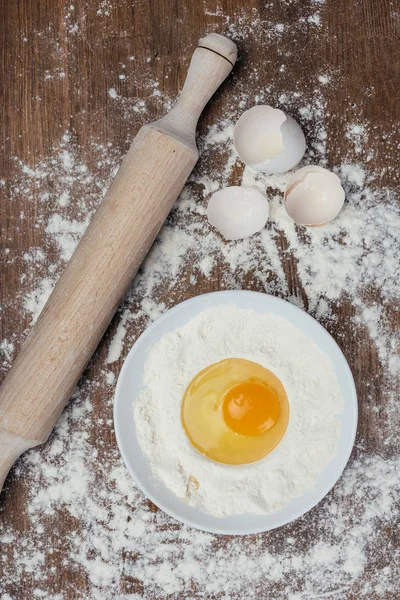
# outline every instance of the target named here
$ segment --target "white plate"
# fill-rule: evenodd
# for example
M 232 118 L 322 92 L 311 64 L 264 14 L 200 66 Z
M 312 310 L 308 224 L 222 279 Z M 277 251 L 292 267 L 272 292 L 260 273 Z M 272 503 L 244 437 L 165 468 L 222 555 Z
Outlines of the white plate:
M 346 360 L 337 344 L 324 328 L 308 314 L 286 301 L 261 293 L 246 291 L 222 291 L 195 297 L 176 306 L 160 317 L 139 337 L 126 358 L 117 383 L 114 412 L 115 431 L 121 454 L 129 471 L 145 495 L 155 504 L 177 520 L 207 532 L 242 535 L 261 532 L 273 529 L 295 520 L 316 505 L 329 491 L 341 475 L 349 458 L 354 442 L 357 425 L 357 398 L 353 378 Z M 205 513 L 184 503 L 159 480 L 153 477 L 146 457 L 140 448 L 136 433 L 133 412 L 133 402 L 141 387 L 145 362 L 152 346 L 167 332 L 181 327 L 206 308 L 222 304 L 232 304 L 245 309 L 251 308 L 261 314 L 268 312 L 286 318 L 330 357 L 337 375 L 344 400 L 344 411 L 342 417 L 342 426 L 337 453 L 320 475 L 316 487 L 294 500 L 284 508 L 269 515 L 243 514 L 220 518 Z

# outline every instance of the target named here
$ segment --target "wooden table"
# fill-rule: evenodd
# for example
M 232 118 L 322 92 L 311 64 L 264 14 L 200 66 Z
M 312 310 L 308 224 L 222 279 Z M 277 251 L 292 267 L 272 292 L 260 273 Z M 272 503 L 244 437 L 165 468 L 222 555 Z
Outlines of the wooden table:
M 192 50 L 205 31 L 229 32 L 238 41 L 240 60 L 232 76 L 205 111 L 198 129 L 201 137 L 245 96 L 255 99 L 258 90 L 267 88 L 266 101 L 277 104 L 280 94 L 300 91 L 300 102 L 325 98 L 324 118 L 328 133 L 327 160 L 334 165 L 346 159 L 360 162 L 375 172 L 374 186 L 395 189 L 398 182 L 395 129 L 399 121 L 398 3 L 387 0 L 272 1 L 244 0 L 73 0 L 1 1 L 1 135 L 0 178 L 3 261 L 1 274 L 3 377 L 26 335 L 38 297 L 62 271 L 68 251 L 64 237 L 57 246 L 57 214 L 70 222 L 68 243 L 80 237 L 85 219 L 99 203 L 105 185 L 142 122 L 156 119 L 176 96 L 182 84 Z M 389 600 L 399 597 L 400 576 L 392 573 L 396 536 L 387 520 L 353 535 L 364 540 L 362 568 L 343 569 L 343 563 L 323 553 L 324 544 L 340 548 L 340 539 L 329 538 L 329 512 L 339 505 L 346 528 L 354 528 L 361 510 L 365 528 L 368 520 L 362 501 L 336 487 L 316 509 L 293 524 L 270 533 L 233 540 L 186 531 L 137 494 L 131 511 L 144 526 L 136 528 L 134 547 L 127 538 L 116 555 L 102 561 L 99 572 L 109 569 L 107 577 L 93 576 L 93 564 L 103 540 L 91 536 L 100 528 L 101 514 L 83 521 L 69 507 L 83 502 L 62 490 L 69 502 L 39 517 L 33 498 L 52 480 L 61 482 L 71 447 L 56 453 L 57 440 L 65 441 L 64 427 L 78 428 L 92 452 L 88 460 L 100 494 L 107 490 L 103 507 L 124 496 L 115 492 L 114 468 L 128 480 L 120 462 L 111 421 L 114 380 L 132 343 L 158 311 L 198 294 L 233 286 L 282 294 L 252 272 L 236 275 L 218 259 L 209 275 L 194 267 L 197 258 L 189 253 L 174 281 L 164 280 L 153 290 L 150 307 L 143 309 L 143 280 L 133 289 L 121 312 L 115 317 L 80 384 L 81 421 L 71 408 L 46 446 L 24 458 L 10 475 L 0 502 L 0 596 L 1 600 L 55 599 L 222 598 Z M 322 321 L 343 348 L 355 377 L 360 403 L 359 440 L 351 460 L 355 472 L 361 454 L 389 461 L 397 449 L 392 440 L 396 425 L 385 416 L 387 380 L 367 328 L 350 329 L 347 321 L 355 312 L 352 301 L 343 299 L 333 304 L 334 320 Z M 191 558 L 197 569 L 189 570 L 172 587 L 155 585 L 156 573 L 185 562 L 177 550 L 187 544 L 204 549 Z M 282 233 L 278 245 L 290 295 L 308 309 L 307 296 Z M 210 165 L 204 153 L 190 187 L 203 203 L 199 179 L 203 170 L 209 176 L 225 166 L 222 152 L 219 165 Z M 344 132 L 348 123 L 367 124 L 368 140 L 359 150 Z M 152 536 L 176 552 L 175 559 L 161 553 L 155 561 L 148 555 Z M 111 340 L 120 335 L 123 352 L 115 362 L 107 362 Z M 242 583 L 230 583 L 245 557 L 251 573 Z M 315 88 L 317 74 L 332 73 L 336 86 Z M 242 168 L 237 162 L 229 183 L 240 184 Z M 263 554 L 275 562 L 275 571 L 255 560 Z M 394 330 L 399 321 L 396 306 L 387 308 Z M 44 554 L 31 564 L 28 555 L 36 549 Z M 104 526 L 104 544 L 111 537 L 109 521 Z M 308 551 L 302 564 L 292 558 Z M 40 477 L 41 461 L 47 465 L 43 481 Z M 313 140 L 312 121 L 306 134 Z M 80 544 L 86 555 L 79 559 Z M 375 410 L 371 410 L 371 385 Z M 349 552 L 349 538 L 343 551 Z

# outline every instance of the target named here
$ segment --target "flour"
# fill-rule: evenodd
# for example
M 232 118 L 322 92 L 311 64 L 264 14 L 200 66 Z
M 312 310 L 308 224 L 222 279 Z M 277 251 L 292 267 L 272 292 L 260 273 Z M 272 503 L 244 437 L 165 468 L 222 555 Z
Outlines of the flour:
M 394 599 L 398 597 L 399 577 L 394 523 L 399 522 L 398 485 L 399 409 L 399 336 L 394 329 L 399 307 L 400 220 L 396 196 L 398 139 L 397 128 L 369 122 L 368 96 L 377 94 L 367 82 L 349 97 L 349 71 L 315 50 L 316 43 L 330 45 L 333 21 L 326 16 L 326 4 L 318 0 L 265 2 L 261 11 L 248 7 L 226 14 L 227 3 L 203 0 L 204 8 L 215 16 L 209 18 L 209 31 L 228 31 L 246 52 L 226 85 L 201 120 L 198 138 L 200 160 L 118 314 L 48 443 L 25 454 L 8 479 L 0 510 L 10 504 L 9 486 L 19 498 L 19 511 L 0 512 L 0 599 L 24 600 L 20 582 L 29 582 L 29 597 L 47 600 L 120 600 L 195 598 L 302 600 Z M 354 373 L 360 399 L 361 425 L 350 462 L 332 492 L 302 519 L 277 530 L 239 539 L 210 535 L 181 525 L 145 500 L 121 461 L 113 435 L 112 411 L 113 389 L 122 361 L 137 338 L 155 316 L 188 297 L 215 289 L 255 289 L 279 296 L 309 312 L 327 328 L 342 347 Z M 21 283 L 16 295 L 5 288 L 2 305 L 3 340 L 1 365 L 3 376 L 66 264 L 65 258 L 82 233 L 75 222 L 88 223 L 129 145 L 112 145 L 122 127 L 131 139 L 140 125 L 166 112 L 174 100 L 164 94 L 163 76 L 175 77 L 176 67 L 161 57 L 139 65 L 127 38 L 122 44 L 112 16 L 122 8 L 115 0 L 93 0 L 96 28 L 118 46 L 117 58 L 95 89 L 107 99 L 107 112 L 98 105 L 85 116 L 108 124 L 87 137 L 71 104 L 73 131 L 64 131 L 40 152 L 25 154 L 15 143 L 6 159 L 14 167 L 11 174 L 0 173 L 0 190 L 4 204 L 10 203 L 9 235 L 14 237 L 13 250 L 5 248 L 3 269 L 17 273 Z M 226 243 L 208 226 L 205 211 L 210 193 L 225 185 L 241 185 L 244 168 L 237 160 L 231 141 L 232 128 L 239 115 L 257 102 L 275 105 L 294 117 L 304 129 L 308 145 L 304 164 L 315 163 L 335 169 L 346 188 L 346 203 L 340 218 L 321 230 L 306 231 L 290 222 L 280 204 L 286 176 L 256 179 L 245 170 L 247 185 L 265 186 L 272 210 L 265 231 L 247 240 Z M 38 52 L 47 57 L 35 75 L 42 94 L 65 94 L 65 44 L 73 54 L 77 44 L 85 46 L 89 21 L 85 2 L 72 11 L 65 5 L 66 43 L 56 43 L 58 28 L 51 30 L 28 20 L 21 34 L 21 52 Z M 18 222 L 35 215 L 33 237 L 20 234 Z M 179 42 L 188 57 L 195 39 Z M 305 75 L 300 64 L 307 52 L 312 59 Z M 341 98 L 342 113 L 333 111 L 332 97 Z M 34 111 L 40 111 L 40 95 L 29 100 Z M 124 63 L 130 83 L 118 80 Z M 62 216 L 58 230 L 53 230 L 53 214 Z M 319 15 L 321 27 L 307 21 L 312 15 Z M 375 377 L 371 377 L 369 365 L 375 364 Z M 54 565 L 62 563 L 63 577 Z
M 181 500 L 219 517 L 244 513 L 270 513 L 280 509 L 315 485 L 317 477 L 335 453 L 340 427 L 338 415 L 342 412 L 343 402 L 335 373 L 328 357 L 287 320 L 270 314 L 260 315 L 252 310 L 244 310 L 228 305 L 205 310 L 180 329 L 166 334 L 152 347 L 145 366 L 143 388 L 133 405 L 138 438 L 155 476 L 159 477 Z M 258 363 L 274 372 L 284 385 L 290 403 L 290 421 L 284 437 L 275 450 L 260 461 L 239 467 L 222 465 L 205 458 L 192 446 L 181 425 L 180 410 L 184 392 L 193 377 L 205 367 L 228 357 L 244 358 Z
M 94 359 L 101 367 L 108 357 L 115 376 L 131 345 L 150 322 L 168 308 L 196 293 L 195 284 L 209 291 L 208 272 L 218 273 L 220 289 L 256 289 L 280 296 L 311 313 L 334 334 L 350 361 L 361 390 L 361 411 L 389 424 L 387 436 L 380 428 L 361 428 L 355 450 L 342 478 L 329 495 L 305 517 L 280 530 L 245 539 L 225 539 L 182 526 L 146 502 L 125 469 L 112 438 L 113 373 L 103 368 L 94 378 L 90 370 L 80 384 L 78 395 L 65 411 L 48 443 L 25 454 L 9 481 L 22 489 L 21 516 L 27 526 L 22 537 L 17 520 L 1 518 L 0 533 L 2 568 L 0 590 L 18 600 L 20 581 L 32 577 L 33 597 L 66 600 L 69 593 L 77 600 L 98 600 L 177 597 L 183 593 L 190 597 L 215 597 L 259 599 L 266 586 L 275 600 L 346 600 L 352 595 L 362 600 L 381 597 L 395 598 L 399 585 L 394 545 L 388 542 L 388 533 L 398 519 L 398 463 L 394 454 L 398 445 L 399 419 L 396 385 L 399 365 L 395 345 L 399 340 L 391 324 L 398 305 L 399 215 L 394 194 L 382 186 L 379 174 L 365 164 L 342 157 L 335 166 L 346 188 L 346 203 L 340 219 L 317 231 L 300 231 L 286 216 L 280 204 L 287 174 L 263 179 L 238 166 L 229 135 L 236 114 L 227 109 L 209 132 L 200 137 L 201 160 L 177 203 L 116 318 L 114 327 Z M 14 358 L 22 339 L 12 334 L 37 316 L 63 268 L 72 238 L 80 237 L 75 222 L 89 220 L 120 161 L 122 152 L 95 140 L 88 141 L 85 152 L 95 158 L 86 174 L 83 150 L 67 135 L 28 173 L 20 161 L 10 199 L 26 198 L 26 213 L 38 197 L 37 225 L 45 232 L 43 244 L 12 251 L 6 260 L 22 266 L 21 293 L 4 301 L 4 321 L 9 327 Z M 209 190 L 239 184 L 266 186 L 271 208 L 270 219 L 264 231 L 250 239 L 226 244 L 208 225 L 205 214 Z M 268 93 L 284 96 L 288 106 L 305 108 L 301 126 L 320 133 L 310 141 L 309 151 L 324 159 L 325 150 L 316 148 L 326 141 L 327 111 L 319 93 L 312 98 L 274 91 L 278 83 Z M 43 543 L 54 544 L 71 576 L 67 593 L 57 573 L 48 569 Z M 381 366 L 375 379 L 363 384 L 362 355 L 375 357 Z M 135 131 L 138 100 L 117 99 L 131 129 Z M 62 229 L 55 233 L 47 229 L 50 212 L 63 216 Z M 61 153 L 66 146 L 74 161 L 67 173 Z M 342 301 L 350 298 L 353 306 L 344 319 L 339 315 Z M 297 283 L 288 285 L 283 265 L 290 264 Z M 67 188 L 71 205 L 61 211 L 58 200 Z M 380 290 L 381 306 L 370 298 L 370 289 Z M 140 119 L 147 119 L 147 102 L 140 105 Z M 89 589 L 82 591 L 76 581 L 87 580 Z M 223 158 L 230 168 L 215 169 Z M 244 95 L 247 108 L 255 99 Z M 378 565 L 376 548 L 385 568 Z M 100 448 L 92 440 L 106 440 Z M 378 403 L 375 391 L 383 390 Z M 4 372 L 9 366 L 8 359 L 3 361 Z

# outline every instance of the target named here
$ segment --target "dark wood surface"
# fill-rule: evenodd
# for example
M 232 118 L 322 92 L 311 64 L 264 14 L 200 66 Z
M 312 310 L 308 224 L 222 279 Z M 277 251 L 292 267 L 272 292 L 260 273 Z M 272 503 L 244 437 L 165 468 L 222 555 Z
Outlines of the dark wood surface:
M 156 119 L 164 109 L 168 99 L 174 99 L 182 85 L 191 51 L 205 31 L 229 31 L 229 18 L 238 36 L 240 61 L 232 77 L 206 109 L 199 126 L 200 135 L 224 114 L 224 103 L 236 101 L 231 89 L 252 92 L 273 82 L 272 95 L 278 95 L 278 80 L 284 92 L 300 90 L 304 97 L 313 97 L 316 71 L 340 74 L 338 88 L 327 94 L 328 160 L 334 164 L 354 156 L 354 145 L 342 133 L 347 122 L 369 123 L 369 144 L 375 149 L 369 165 L 379 175 L 373 184 L 394 189 L 399 182 L 394 133 L 400 118 L 398 41 L 400 5 L 388 0 L 329 0 L 321 5 L 311 1 L 205 0 L 176 1 L 168 0 L 73 0 L 74 10 L 63 0 L 1 0 L 0 13 L 1 154 L 0 159 L 1 198 L 0 221 L 2 232 L 3 258 L 1 274 L 1 336 L 14 344 L 11 358 L 15 356 L 28 331 L 30 319 L 23 300 L 53 263 L 61 270 L 55 249 L 46 245 L 44 211 L 39 207 L 41 194 L 54 188 L 57 182 L 38 179 L 27 187 L 21 184 L 21 162 L 33 168 L 52 155 L 67 130 L 75 150 L 94 176 L 105 182 L 113 165 L 122 157 L 142 122 Z M 83 573 L 69 568 L 63 541 L 74 529 L 69 515 L 61 511 L 56 525 L 50 518 L 43 536 L 47 547 L 58 546 L 46 580 L 26 571 L 13 578 L 9 573 L 17 572 L 19 559 L 9 546 L 0 555 L 0 599 L 30 600 L 36 587 L 42 589 L 44 599 L 112 598 L 108 588 L 93 595 L 93 585 Z M 363 405 L 373 380 L 376 407 L 385 405 L 384 381 L 380 376 L 378 355 L 366 329 L 349 332 L 346 317 L 354 312 L 350 301 L 342 300 L 333 307 L 337 319 L 325 324 L 344 350 L 354 373 L 360 401 L 359 444 L 385 455 L 389 426 Z M 80 387 L 90 390 L 93 423 L 102 418 L 104 424 L 91 431 L 93 445 L 102 456 L 104 445 L 115 454 L 116 446 L 112 425 L 105 425 L 112 417 L 111 390 L 99 384 L 109 346 L 120 320 L 117 314 L 87 370 Z M 0 502 L 1 525 L 22 540 L 30 535 L 32 527 L 26 509 L 29 486 L 29 467 L 21 467 L 23 472 L 11 474 Z M 342 595 L 329 592 L 314 597 L 355 600 L 395 599 L 396 591 L 392 589 L 366 592 L 368 581 L 391 560 L 384 546 L 394 539 L 390 530 L 382 538 L 360 580 L 353 581 Z M 217 267 L 209 277 L 199 276 L 194 284 L 190 283 L 191 263 L 189 259 L 181 273 L 181 285 L 158 291 L 154 300 L 170 305 L 199 294 L 229 286 Z M 306 547 L 314 535 L 307 516 L 300 523 L 259 537 L 262 547 L 283 548 L 289 536 L 297 536 Z M 132 579 L 129 587 L 122 568 L 114 576 L 121 581 L 121 598 L 207 598 L 199 587 L 171 596 L 146 594 L 146 581 Z M 296 275 L 295 260 L 289 256 L 282 262 L 291 294 L 300 298 L 307 308 L 307 298 Z M 291 27 L 293 34 L 279 40 L 255 31 L 256 18 Z M 45 256 L 40 273 L 28 268 L 23 256 L 33 247 L 44 248 Z M 261 290 L 262 284 L 250 273 L 239 282 L 242 288 Z M 322 27 L 303 27 L 300 20 L 319 11 Z M 86 213 L 96 206 L 102 194 L 92 186 L 86 202 Z M 100 164 L 99 145 L 110 143 L 113 161 Z M 129 324 L 129 342 L 133 342 L 146 324 L 135 320 Z M 65 209 L 70 218 L 82 215 L 78 198 Z M 278 598 L 278 587 L 271 596 L 261 581 L 257 581 L 259 598 Z M 120 360 L 109 366 L 117 376 L 127 351 L 126 345 Z M 146 101 L 146 109 L 135 113 L 133 99 Z M 158 81 L 161 98 L 154 96 L 150 81 Z M 122 100 L 115 103 L 107 91 L 114 87 Z M 369 145 L 355 157 L 362 162 L 367 158 Z M 240 166 L 236 168 L 231 183 L 240 182 Z M 279 70 L 286 52 L 285 75 Z M 391 317 L 394 329 L 398 323 L 394 310 Z M 221 588 L 214 598 L 226 598 Z M 255 66 L 259 66 L 256 78 L 250 75 Z M 214 547 L 225 547 L 221 537 Z M 176 522 L 166 520 L 173 532 Z M 3 377 L 11 361 L 3 364 Z M 118 75 L 127 72 L 126 81 Z M 47 217 L 54 209 L 48 205 Z

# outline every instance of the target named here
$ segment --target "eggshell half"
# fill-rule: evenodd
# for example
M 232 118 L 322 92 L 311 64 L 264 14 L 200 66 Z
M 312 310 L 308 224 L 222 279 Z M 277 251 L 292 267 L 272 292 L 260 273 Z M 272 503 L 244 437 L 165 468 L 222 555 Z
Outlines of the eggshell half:
M 250 236 L 263 229 L 267 221 L 269 214 L 269 206 L 267 198 L 260 192 L 254 189 L 241 186 L 234 186 L 224 188 L 214 193 L 211 197 L 208 205 L 207 214 L 210 224 L 217 228 L 226 240 L 242 239 Z
M 318 166 L 308 166 L 301 169 L 294 174 L 290 180 L 287 186 L 284 197 L 284 205 L 287 213 L 295 222 L 302 225 L 313 226 L 325 224 L 335 218 L 340 211 L 343 205 L 345 197 L 345 193 L 341 185 L 340 179 L 332 172 Z
M 234 144 L 237 152 L 242 161 L 254 169 L 268 174 L 281 173 L 294 168 L 300 161 L 304 154 L 306 146 L 304 135 L 296 121 L 282 111 L 266 105 L 257 105 L 242 114 L 237 123 L 234 130 Z

